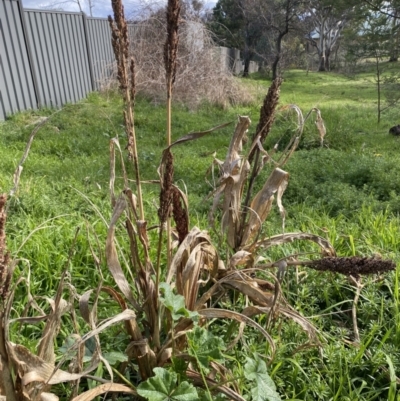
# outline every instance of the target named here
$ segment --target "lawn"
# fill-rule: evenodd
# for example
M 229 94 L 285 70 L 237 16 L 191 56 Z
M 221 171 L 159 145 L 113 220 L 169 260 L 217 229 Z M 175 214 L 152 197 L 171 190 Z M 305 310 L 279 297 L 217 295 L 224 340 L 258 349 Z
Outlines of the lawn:
M 9 192 L 13 186 L 12 177 L 32 130 L 43 116 L 52 116 L 37 133 L 24 166 L 17 195 L 10 199 L 7 228 L 7 245 L 14 258 L 20 259 L 14 275 L 26 278 L 17 286 L 13 317 L 22 316 L 31 292 L 36 297 L 54 295 L 62 270 L 68 266 L 69 281 L 79 294 L 97 286 L 102 279 L 106 285 L 115 285 L 105 263 L 104 246 L 112 211 L 109 194 L 110 163 L 109 146 L 111 138 L 118 137 L 123 148 L 126 141 L 122 120 L 122 102 L 117 93 L 90 94 L 86 101 L 65 106 L 61 111 L 43 110 L 16 114 L 0 124 L 0 192 Z M 282 200 L 287 212 L 285 232 L 311 232 L 329 240 L 340 256 L 375 256 L 400 262 L 400 176 L 396 168 L 400 163 L 400 139 L 388 134 L 389 128 L 400 123 L 397 109 L 389 110 L 377 125 L 376 88 L 372 72 L 349 77 L 331 73 L 316 73 L 294 70 L 285 72 L 279 105 L 297 104 L 305 114 L 313 107 L 320 109 L 327 131 L 323 148 L 312 117 L 307 123 L 298 149 L 285 167 L 291 178 Z M 246 357 L 255 355 L 265 359 L 271 376 L 283 400 L 396 400 L 399 380 L 395 373 L 400 371 L 399 269 L 381 277 L 369 276 L 361 281 L 364 286 L 357 307 L 359 343 L 355 339 L 352 311 L 355 288 L 347 277 L 300 267 L 288 269 L 282 284 L 282 292 L 291 305 L 317 328 L 320 346 L 309 346 L 305 333 L 294 320 L 280 318 L 269 328 L 277 351 L 271 358 L 269 345 L 263 342 L 255 330 L 247 329 L 238 346 L 226 354 L 225 360 L 237 378 L 239 389 L 248 397 L 251 386 L 244 372 Z M 224 160 L 234 128 L 233 124 L 195 141 L 174 147 L 175 181 L 189 197 L 191 225 L 208 229 L 207 214 L 212 201 L 208 196 L 213 188 L 212 168 L 214 157 Z M 140 96 L 135 109 L 136 129 L 145 200 L 149 226 L 157 224 L 159 186 L 149 181 L 158 179 L 157 172 L 165 141 L 165 106 Z M 253 122 L 248 134 L 250 138 L 258 122 L 260 106 L 270 82 L 260 75 L 241 82 L 254 96 L 253 103 L 224 109 L 206 103 L 194 110 L 178 104 L 174 106 L 172 127 L 173 141 L 190 132 L 205 130 L 225 122 L 236 121 L 238 115 L 248 115 Z M 278 112 L 274 126 L 265 143 L 268 151 L 278 142 L 278 156 L 288 142 L 295 128 L 295 116 L 283 110 Z M 22 343 L 34 351 L 43 326 L 28 324 L 21 327 L 12 325 L 12 341 Z M 261 253 L 266 260 L 273 261 L 292 254 L 316 253 L 317 247 L 294 242 Z M 118 330 L 114 337 L 102 336 L 103 352 L 123 351 L 127 340 Z M 263 227 L 263 234 L 269 236 L 282 233 L 282 220 L 275 208 Z M 64 343 L 72 329 L 71 318 L 66 317 L 57 340 L 57 357 L 61 359 Z M 228 343 L 236 326 L 218 323 L 213 331 Z M 224 259 L 227 252 L 217 228 L 210 233 Z M 99 317 L 104 318 L 113 313 L 106 298 L 99 300 Z M 221 301 L 240 310 L 247 301 L 243 296 Z M 122 169 L 117 168 L 117 186 L 122 190 Z M 271 169 L 268 165 L 257 188 L 261 188 Z M 256 320 L 262 325 L 267 325 L 265 315 Z M 149 233 L 152 244 L 156 243 L 155 233 Z M 38 297 L 41 306 L 45 308 L 46 302 Z M 74 243 L 77 227 L 81 228 Z M 131 177 L 131 164 L 126 162 Z M 127 378 L 136 385 L 135 378 Z

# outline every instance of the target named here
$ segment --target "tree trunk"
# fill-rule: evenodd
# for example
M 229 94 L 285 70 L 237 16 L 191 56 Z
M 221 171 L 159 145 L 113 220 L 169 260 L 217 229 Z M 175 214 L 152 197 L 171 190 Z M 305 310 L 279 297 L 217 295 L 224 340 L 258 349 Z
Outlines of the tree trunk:
M 321 54 L 319 57 L 319 66 L 318 71 L 320 72 L 322 72 L 326 71 L 326 59 L 325 54 Z
M 281 59 L 281 48 L 282 38 L 280 34 L 276 42 L 276 54 L 274 62 L 272 64 L 272 79 L 274 82 L 277 77 L 278 79 L 278 70 L 279 62 Z
M 246 45 L 244 53 L 244 64 L 243 77 L 248 77 L 249 75 L 250 66 L 250 62 L 252 58 L 253 54 L 249 49 L 250 48 Z
M 285 31 L 280 33 L 277 39 L 276 44 L 276 56 L 272 66 L 272 80 L 275 80 L 278 76 L 278 68 L 281 57 L 282 45 L 282 40 L 284 36 L 288 33 L 288 26 Z
M 325 71 L 330 71 L 330 50 L 326 50 L 325 55 Z

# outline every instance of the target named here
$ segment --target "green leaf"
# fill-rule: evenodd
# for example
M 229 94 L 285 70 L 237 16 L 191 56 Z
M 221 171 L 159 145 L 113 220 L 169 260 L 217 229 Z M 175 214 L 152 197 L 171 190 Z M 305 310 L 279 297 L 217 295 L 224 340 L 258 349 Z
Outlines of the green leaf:
M 277 393 L 275 384 L 267 372 L 267 368 L 265 362 L 259 358 L 257 358 L 254 360 L 250 358 L 246 358 L 247 361 L 244 368 L 245 374 L 248 379 L 254 382 L 254 384 L 251 389 L 252 401 L 281 401 L 281 396 Z
M 224 359 L 222 352 L 225 348 L 223 340 L 219 337 L 215 337 L 212 333 L 203 328 L 197 326 L 190 332 L 188 332 L 187 336 L 189 344 L 189 355 L 194 356 L 198 362 L 200 366 L 199 367 L 207 373 L 208 371 L 209 362 L 214 360 L 221 361 Z
M 185 300 L 183 296 L 174 294 L 170 286 L 166 283 L 161 283 L 160 287 L 164 292 L 164 296 L 160 297 L 160 301 L 171 313 L 172 319 L 175 321 L 180 319 L 181 317 L 192 318 L 192 319 L 198 316 L 197 312 L 190 311 L 186 309 L 185 304 Z
M 188 365 L 188 362 L 181 358 L 172 357 L 171 359 L 171 363 L 172 369 L 178 376 L 180 382 L 180 378 L 182 378 L 186 379 L 186 373 Z
M 193 385 L 187 382 L 183 382 L 178 385 L 177 382 L 177 375 L 173 372 L 169 372 L 163 368 L 154 368 L 155 376 L 150 378 L 146 381 L 139 384 L 137 391 L 139 395 L 146 398 L 150 401 L 196 401 L 199 397 L 196 390 Z
M 118 352 L 114 351 L 112 352 L 106 353 L 103 355 L 106 360 L 111 364 L 109 365 L 114 365 L 118 362 L 126 362 L 128 359 L 127 355 L 121 352 Z

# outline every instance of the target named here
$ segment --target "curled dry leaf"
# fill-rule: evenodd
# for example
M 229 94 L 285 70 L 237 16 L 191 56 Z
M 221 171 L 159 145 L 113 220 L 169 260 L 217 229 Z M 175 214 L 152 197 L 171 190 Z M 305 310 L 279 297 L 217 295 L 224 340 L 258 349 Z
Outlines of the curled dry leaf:
M 93 358 L 90 365 L 83 372 L 77 373 L 70 373 L 54 367 L 54 363 L 50 363 L 32 353 L 25 347 L 8 342 L 7 346 L 9 355 L 16 369 L 17 373 L 21 380 L 22 387 L 21 391 L 31 395 L 35 397 L 42 392 L 48 392 L 50 385 L 66 382 L 75 381 L 87 375 L 97 367 L 99 362 L 99 358 Z M 121 321 L 134 319 L 136 315 L 130 310 L 126 310 L 121 313 L 103 322 L 95 329 L 86 334 L 82 339 L 74 344 L 70 349 L 75 349 L 90 338 L 97 335 L 110 326 Z M 35 386 L 29 386 L 35 381 Z
M 52 393 L 44 392 L 40 394 L 40 400 L 43 401 L 58 401 L 59 399 L 59 397 Z
M 259 233 L 261 226 L 268 216 L 272 206 L 274 196 L 277 192 L 279 200 L 278 203 L 280 211 L 284 216 L 284 210 L 281 201 L 282 194 L 287 185 L 289 174 L 279 168 L 275 168 L 261 190 L 257 193 L 250 205 L 251 212 L 244 231 L 241 241 L 241 248 L 244 248 L 250 245 L 251 243 Z
M 186 142 L 198 139 L 208 134 L 217 130 L 225 127 L 231 124 L 232 124 L 232 122 L 228 122 L 217 126 L 205 131 L 193 132 L 186 135 L 180 138 L 171 144 L 170 147 Z
M 274 298 L 274 294 L 266 292 L 260 289 L 257 284 L 254 280 L 248 279 L 240 277 L 235 278 L 227 279 L 223 281 L 222 285 L 236 290 L 249 297 L 250 300 L 256 304 L 262 306 L 271 306 Z
M 253 253 L 242 250 L 237 252 L 230 258 L 229 263 L 229 268 L 233 268 L 239 265 L 243 265 L 248 263 L 253 260 L 252 254 Z
M 96 387 L 81 394 L 73 399 L 72 401 L 90 401 L 97 397 L 97 396 L 111 392 L 116 392 L 136 395 L 137 394 L 135 390 L 125 385 L 116 383 L 103 384 Z
M 222 177 L 233 175 L 237 173 L 240 167 L 238 162 L 242 157 L 240 153 L 242 150 L 243 140 L 248 129 L 251 123 L 250 117 L 245 116 L 239 116 L 237 124 L 229 146 L 227 154 L 224 162 L 222 166 Z
M 222 215 L 222 227 L 227 233 L 228 242 L 231 247 L 235 247 L 237 240 L 236 236 L 240 226 L 240 218 L 241 200 L 245 183 L 250 170 L 250 166 L 247 160 L 243 159 L 240 153 L 242 149 L 242 143 L 251 121 L 247 116 L 240 116 L 237 124 L 224 162 L 220 164 L 221 172 L 221 177 L 218 185 L 213 194 L 214 198 L 212 207 L 209 214 L 209 220 L 212 225 L 214 220 L 214 215 L 217 209 L 221 199 L 223 196 Z
M 205 252 L 202 264 L 202 268 L 210 271 L 212 276 L 216 274 L 218 269 L 218 256 L 214 247 L 212 246 L 210 238 L 206 231 L 203 231 L 196 227 L 193 227 L 179 247 L 171 263 L 171 266 L 166 279 L 167 284 L 171 284 L 173 276 L 176 276 L 176 285 L 178 293 L 182 295 L 184 285 L 182 275 L 186 265 L 193 251 L 200 243 L 204 245 L 198 249 Z M 184 273 L 188 275 L 188 272 Z
M 127 205 L 126 201 L 124 196 L 120 196 L 116 202 L 111 221 L 109 226 L 106 243 L 106 258 L 108 267 L 116 283 L 121 291 L 131 304 L 137 309 L 139 309 L 139 306 L 135 300 L 132 291 L 124 273 L 120 264 L 117 253 L 114 241 L 115 235 L 115 229 L 117 222 L 119 218 L 126 209 Z
M 308 233 L 301 233 L 287 233 L 274 236 L 259 241 L 255 244 L 256 248 L 263 248 L 267 249 L 273 246 L 281 245 L 287 243 L 292 242 L 296 240 L 304 240 L 311 241 L 315 243 L 320 246 L 322 250 L 322 254 L 325 256 L 335 256 L 336 252 L 330 242 L 324 238 L 314 234 Z

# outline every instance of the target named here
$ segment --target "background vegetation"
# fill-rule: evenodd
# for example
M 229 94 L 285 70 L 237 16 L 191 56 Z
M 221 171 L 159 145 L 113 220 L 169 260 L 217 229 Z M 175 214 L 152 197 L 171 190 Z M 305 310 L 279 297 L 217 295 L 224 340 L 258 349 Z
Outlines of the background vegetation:
M 0 125 L 1 192 L 9 192 L 12 187 L 12 174 L 24 150 L 28 136 L 40 118 L 53 115 L 36 136 L 24 168 L 18 193 L 11 199 L 7 226 L 8 246 L 14 257 L 21 260 L 17 267 L 16 276 L 29 278 L 29 282 L 19 286 L 13 307 L 15 316 L 21 315 L 28 300 L 27 285 L 31 294 L 50 296 L 55 293 L 62 269 L 66 264 L 77 226 L 81 227 L 70 263 L 71 283 L 81 292 L 93 288 L 101 279 L 89 243 L 100 260 L 105 283 L 113 283 L 104 265 L 105 222 L 110 220 L 111 212 L 108 187 L 109 175 L 109 140 L 118 135 L 123 144 L 125 137 L 121 116 L 122 102 L 113 92 L 92 95 L 80 104 L 67 106 L 60 112 L 45 110 L 23 113 L 11 117 Z M 286 73 L 281 95 L 281 105 L 295 103 L 307 112 L 312 106 L 320 109 L 327 128 L 325 146 L 321 149 L 317 130 L 309 120 L 300 146 L 286 167 L 291 179 L 283 199 L 287 212 L 286 231 L 311 231 L 329 239 L 340 256 L 379 256 L 399 262 L 400 222 L 400 179 L 396 168 L 399 163 L 399 139 L 388 134 L 389 127 L 398 123 L 394 109 L 387 112 L 379 126 L 376 122 L 376 93 L 373 73 L 365 71 L 350 78 L 334 74 L 318 74 L 292 69 Z M 365 281 L 366 286 L 361 293 L 358 314 L 361 343 L 355 344 L 351 315 L 354 290 L 347 279 L 330 273 L 322 273 L 299 268 L 288 271 L 282 284 L 284 294 L 292 305 L 319 328 L 322 346 L 298 349 L 305 339 L 304 333 L 293 323 L 279 324 L 271 332 L 277 345 L 277 353 L 269 363 L 268 371 L 283 399 L 316 400 L 395 400 L 398 382 L 395 372 L 400 369 L 400 338 L 398 270 L 378 280 L 373 277 Z M 210 201 L 207 196 L 211 190 L 212 174 L 205 175 L 213 161 L 214 153 L 223 160 L 233 131 L 232 125 L 199 140 L 185 144 L 175 150 L 175 178 L 188 193 L 191 210 L 191 225 L 206 227 Z M 237 115 L 248 115 L 257 122 L 261 100 L 270 83 L 261 74 L 243 83 L 247 91 L 255 96 L 253 103 L 229 108 L 216 107 L 205 103 L 194 111 L 182 106 L 176 106 L 173 122 L 173 140 L 189 132 L 201 130 L 235 119 Z M 137 99 L 136 120 L 140 166 L 143 180 L 154 180 L 164 144 L 165 107 L 144 98 Z M 243 338 L 240 349 L 229 357 L 245 394 L 250 390 L 244 369 L 246 355 L 263 355 L 267 352 L 257 333 L 249 330 Z M 282 110 L 268 139 L 267 149 L 278 143 L 278 152 L 283 149 L 294 127 L 293 119 Z M 12 330 L 14 339 L 34 348 L 40 331 L 37 325 L 28 324 Z M 275 260 L 288 254 L 316 251 L 294 242 L 265 253 L 266 260 Z M 150 183 L 144 186 L 146 206 L 157 216 L 158 187 Z M 280 217 L 277 212 L 264 226 L 265 235 L 282 231 Z M 105 349 L 116 350 L 123 342 L 117 330 L 114 337 L 105 337 Z M 227 343 L 230 337 L 230 327 L 221 325 L 221 335 Z M 100 318 L 106 318 L 111 312 L 99 307 Z M 63 350 L 61 341 L 57 355 L 61 357 Z M 100 305 L 107 305 L 106 299 L 100 299 Z

